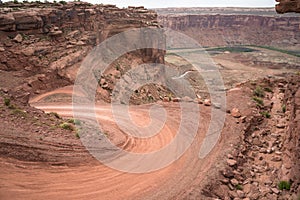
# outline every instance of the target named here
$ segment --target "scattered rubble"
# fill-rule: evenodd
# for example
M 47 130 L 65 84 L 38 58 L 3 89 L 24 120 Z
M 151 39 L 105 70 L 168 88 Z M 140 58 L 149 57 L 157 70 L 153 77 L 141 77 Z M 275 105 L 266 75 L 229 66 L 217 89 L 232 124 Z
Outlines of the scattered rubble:
M 245 127 L 241 143 L 235 147 L 232 153 L 227 155 L 227 167 L 222 171 L 218 181 L 207 186 L 207 190 L 203 190 L 204 194 L 208 194 L 209 187 L 214 189 L 210 193 L 210 197 L 218 199 L 279 199 L 281 200 L 298 198 L 300 194 L 300 160 L 299 145 L 300 137 L 295 126 L 299 126 L 299 122 L 295 119 L 300 117 L 299 109 L 300 102 L 299 77 L 292 76 L 288 78 L 288 84 L 285 84 L 286 80 L 283 79 L 279 80 L 265 81 L 270 84 L 277 85 L 272 93 L 266 95 L 267 100 L 272 99 L 273 104 L 271 108 L 262 108 L 256 107 L 258 115 L 243 117 Z M 266 118 L 259 114 L 261 109 L 269 109 L 272 118 Z M 242 117 L 237 109 L 233 108 L 230 113 L 234 116 Z M 280 182 L 286 183 L 290 189 L 286 190 L 279 187 Z M 282 109 L 282 105 L 289 105 L 285 114 Z M 283 88 L 286 91 L 284 96 L 280 95 Z M 286 114 L 292 110 L 296 116 Z M 296 93 L 295 99 L 291 95 Z

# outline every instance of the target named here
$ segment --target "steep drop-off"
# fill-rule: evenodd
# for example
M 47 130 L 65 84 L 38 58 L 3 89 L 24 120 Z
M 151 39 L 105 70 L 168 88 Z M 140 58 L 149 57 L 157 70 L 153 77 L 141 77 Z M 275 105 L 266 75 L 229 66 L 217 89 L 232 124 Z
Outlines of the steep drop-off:
M 73 83 L 82 60 L 86 57 L 93 47 L 110 37 L 114 35 L 132 28 L 151 27 L 158 28 L 157 15 L 154 11 L 147 10 L 142 7 L 130 7 L 122 9 L 118 8 L 113 5 L 94 5 L 82 2 L 70 2 L 66 4 L 62 3 L 17 3 L 19 4 L 10 3 L 0 4 L 0 69 L 4 73 L 1 79 L 1 87 L 11 90 L 26 103 L 30 95 L 40 93 Z M 138 58 L 138 63 L 149 62 L 164 63 L 164 52 L 152 49 L 142 49 L 131 53 L 131 59 Z M 16 85 L 12 85 L 9 80 L 4 79 L 10 76 L 14 77 Z M 18 82 L 16 77 L 21 77 Z

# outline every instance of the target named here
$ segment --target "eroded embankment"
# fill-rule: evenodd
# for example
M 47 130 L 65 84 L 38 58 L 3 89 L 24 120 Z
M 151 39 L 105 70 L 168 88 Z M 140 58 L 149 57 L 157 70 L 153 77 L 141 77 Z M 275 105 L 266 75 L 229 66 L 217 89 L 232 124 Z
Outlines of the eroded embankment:
M 235 146 L 233 151 L 227 155 L 227 166 L 220 173 L 219 178 L 206 186 L 206 189 L 202 191 L 204 196 L 225 199 L 239 198 L 258 199 L 295 199 L 299 198 L 300 192 L 299 171 L 300 167 L 299 162 L 299 136 L 299 94 L 300 96 L 299 88 L 300 84 L 298 75 L 277 79 L 268 78 L 251 85 L 253 92 L 253 106 L 255 108 L 246 125 L 244 130 L 242 139 L 239 144 Z

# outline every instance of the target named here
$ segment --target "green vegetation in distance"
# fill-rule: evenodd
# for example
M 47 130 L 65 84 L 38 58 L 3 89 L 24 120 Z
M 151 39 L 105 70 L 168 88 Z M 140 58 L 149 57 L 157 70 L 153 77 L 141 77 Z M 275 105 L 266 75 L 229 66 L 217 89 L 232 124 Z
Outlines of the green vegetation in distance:
M 206 49 L 206 51 L 219 51 L 224 52 L 226 51 L 238 53 L 247 52 L 252 52 L 257 51 L 257 50 L 246 47 L 240 46 L 233 46 L 229 47 L 219 47 Z
M 266 49 L 279 52 L 294 56 L 299 57 L 300 57 L 300 51 L 295 51 L 280 49 L 275 47 L 265 46 L 249 45 L 246 46 L 253 47 L 254 47 Z
M 300 57 L 300 51 L 296 51 L 280 49 L 275 47 L 268 46 L 250 45 L 241 45 L 237 46 L 233 46 L 217 47 L 202 47 L 208 52 L 223 52 L 227 51 L 235 53 L 243 53 L 259 51 L 260 50 L 252 49 L 255 48 L 260 48 L 275 51 L 286 54 L 298 57 Z M 191 50 L 194 48 L 171 48 L 173 49 L 168 49 L 171 50 Z M 194 52 L 196 51 L 191 51 Z M 253 48 L 251 48 L 252 46 Z M 195 49 L 197 49 L 196 47 Z

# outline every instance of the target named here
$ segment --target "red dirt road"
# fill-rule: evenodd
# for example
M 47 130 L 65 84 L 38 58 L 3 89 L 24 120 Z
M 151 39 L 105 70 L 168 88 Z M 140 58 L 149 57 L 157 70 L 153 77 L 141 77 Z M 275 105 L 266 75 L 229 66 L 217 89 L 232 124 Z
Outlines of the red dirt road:
M 199 128 L 196 136 L 190 148 L 179 159 L 163 169 L 149 173 L 133 174 L 119 171 L 108 167 L 99 162 L 81 163 L 77 166 L 50 166 L 43 163 L 33 163 L 23 162 L 11 159 L 1 159 L 0 194 L 1 199 L 119 199 L 183 199 L 181 198 L 193 199 L 200 195 L 199 190 L 206 180 L 209 174 L 216 173 L 221 164 L 221 159 L 230 147 L 229 145 L 235 142 L 242 128 L 242 125 L 236 125 L 236 120 L 227 114 L 225 125 L 220 139 L 211 153 L 203 159 L 199 159 L 199 151 L 209 125 L 211 108 L 200 105 L 199 119 Z M 152 137 L 144 139 L 140 139 L 124 134 L 117 126 L 112 115 L 110 105 L 102 104 L 97 104 L 96 108 L 97 118 L 105 131 L 107 131 L 109 139 L 114 143 L 127 151 L 137 153 L 153 152 L 169 144 L 174 138 L 180 123 L 180 108 L 178 104 L 174 103 L 161 103 L 167 114 L 167 119 L 165 125 L 159 133 Z M 72 117 L 72 107 L 70 103 L 52 103 L 38 102 L 49 95 L 60 93 L 70 93 L 69 88 L 45 94 L 36 98 L 31 101 L 32 105 L 48 112 L 56 112 L 63 116 L 68 117 Z M 150 121 L 148 109 L 151 105 L 144 105 L 140 106 L 131 106 L 130 113 L 133 121 L 138 125 L 143 126 L 148 125 Z M 241 100 L 235 105 L 240 107 L 241 111 L 245 113 L 247 105 L 245 103 L 248 99 L 239 89 L 227 97 L 234 100 L 238 95 Z M 163 160 L 165 156 L 173 156 L 171 155 L 162 155 L 157 161 Z M 229 104 L 229 108 L 233 106 Z

